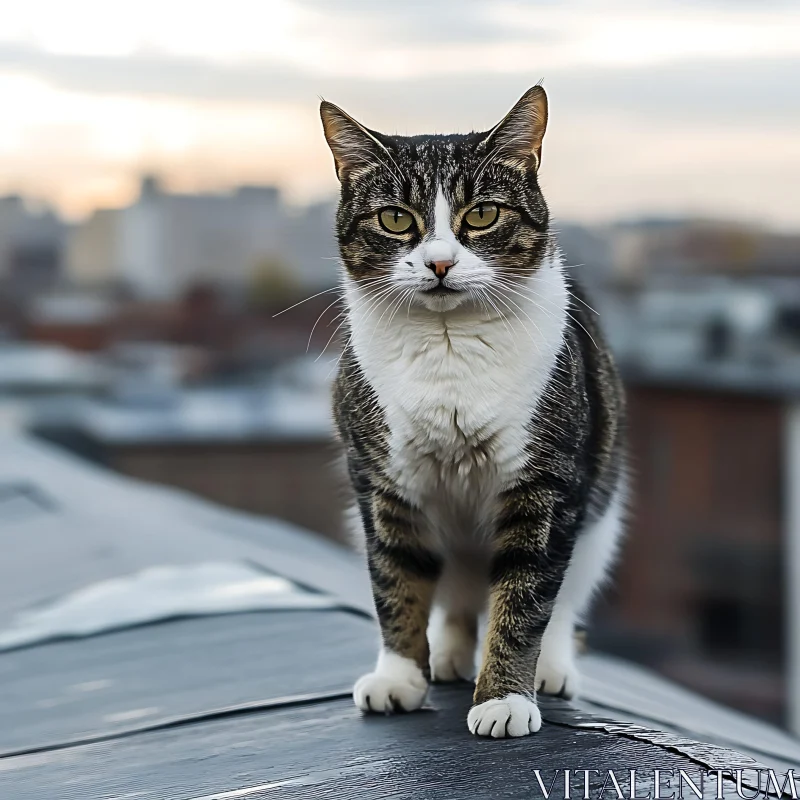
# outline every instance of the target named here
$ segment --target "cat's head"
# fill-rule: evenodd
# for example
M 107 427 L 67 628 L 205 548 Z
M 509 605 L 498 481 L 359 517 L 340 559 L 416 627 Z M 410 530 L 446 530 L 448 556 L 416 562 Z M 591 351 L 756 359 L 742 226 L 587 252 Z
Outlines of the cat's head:
M 485 305 L 497 291 L 513 286 L 537 269 L 547 248 L 549 215 L 537 178 L 548 113 L 546 93 L 540 85 L 529 90 L 493 129 L 480 133 L 404 137 L 387 135 L 368 129 L 332 103 L 322 101 L 321 117 L 342 189 L 337 218 L 337 233 L 343 262 L 351 280 L 374 295 L 416 304 L 441 313 L 466 304 Z

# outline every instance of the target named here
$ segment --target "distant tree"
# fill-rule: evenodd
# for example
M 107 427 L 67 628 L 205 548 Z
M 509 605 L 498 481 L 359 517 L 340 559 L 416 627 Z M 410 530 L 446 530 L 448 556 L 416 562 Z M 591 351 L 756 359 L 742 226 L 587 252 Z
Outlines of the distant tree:
M 280 306 L 282 307 L 292 302 L 302 295 L 303 291 L 302 284 L 298 281 L 290 264 L 278 256 L 269 256 L 261 261 L 253 272 L 248 291 L 248 300 L 253 307 L 268 310 Z

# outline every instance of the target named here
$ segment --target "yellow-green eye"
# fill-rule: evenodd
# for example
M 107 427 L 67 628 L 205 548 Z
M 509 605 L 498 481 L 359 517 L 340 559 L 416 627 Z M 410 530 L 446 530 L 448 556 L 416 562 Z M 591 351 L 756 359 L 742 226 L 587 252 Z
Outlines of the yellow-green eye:
M 479 203 L 465 214 L 464 220 L 469 227 L 477 229 L 486 228 L 492 225 L 497 221 L 499 214 L 499 209 L 497 203 Z
M 397 207 L 388 207 L 383 209 L 379 213 L 379 220 L 381 224 L 387 231 L 397 234 L 408 232 L 414 223 L 414 218 L 409 212 Z

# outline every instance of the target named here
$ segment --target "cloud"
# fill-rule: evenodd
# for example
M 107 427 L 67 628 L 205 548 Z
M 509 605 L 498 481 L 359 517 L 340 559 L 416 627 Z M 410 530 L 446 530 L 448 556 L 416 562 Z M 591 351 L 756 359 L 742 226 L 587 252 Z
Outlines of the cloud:
M 344 27 L 355 25 L 390 44 L 400 40 L 412 43 L 432 45 L 429 56 L 434 63 L 437 59 L 436 44 L 470 44 L 497 41 L 507 42 L 524 40 L 533 43 L 539 40 L 557 41 L 559 35 L 552 30 L 531 31 L 491 15 L 491 4 L 485 0 L 406 0 L 401 3 L 366 3 L 361 0 L 295 0 L 295 6 L 322 13 Z
M 555 113 L 578 114 L 582 111 L 686 121 L 724 122 L 739 125 L 789 125 L 800 121 L 800 106 L 786 101 L 795 86 L 800 85 L 800 59 L 700 60 L 642 66 L 634 69 L 618 67 L 542 69 L 543 74 L 471 72 L 467 63 L 462 73 L 387 81 L 379 75 L 358 77 L 331 77 L 279 63 L 266 61 L 224 64 L 154 52 L 139 52 L 127 58 L 51 54 L 27 45 L 0 44 L 0 70 L 32 75 L 60 89 L 91 94 L 149 96 L 203 102 L 314 104 L 319 94 L 345 106 L 357 116 L 407 120 L 409 130 L 424 130 L 427 120 L 443 131 L 448 124 L 458 129 L 487 126 L 531 84 L 544 77 Z

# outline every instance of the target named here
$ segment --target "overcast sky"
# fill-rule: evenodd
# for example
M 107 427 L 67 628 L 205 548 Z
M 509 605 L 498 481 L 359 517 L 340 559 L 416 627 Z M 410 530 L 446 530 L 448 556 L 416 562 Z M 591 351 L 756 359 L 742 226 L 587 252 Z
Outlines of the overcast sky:
M 243 182 L 276 182 L 298 202 L 331 195 L 337 186 L 318 118 L 318 96 L 334 101 L 369 126 L 391 133 L 464 131 L 489 128 L 530 85 L 543 78 L 551 101 L 551 123 L 544 145 L 542 181 L 553 212 L 562 219 L 591 221 L 646 214 L 697 214 L 753 220 L 787 228 L 800 228 L 800 4 L 794 0 L 664 0 L 649 2 L 445 0 L 233 0 L 211 4 L 185 0 L 28 0 L 4 6 L 0 37 L 0 192 L 16 191 L 51 200 L 71 216 L 130 201 L 142 169 L 158 170 L 178 189 L 226 187 Z

